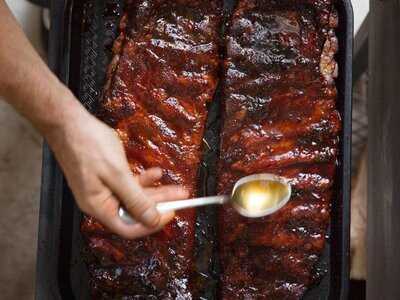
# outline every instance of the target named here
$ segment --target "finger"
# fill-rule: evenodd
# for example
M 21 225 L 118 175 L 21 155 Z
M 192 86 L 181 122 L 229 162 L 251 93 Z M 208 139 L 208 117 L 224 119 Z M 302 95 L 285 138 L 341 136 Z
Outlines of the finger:
M 116 176 L 111 175 L 104 178 L 105 183 L 121 202 L 128 212 L 139 222 L 150 228 L 155 228 L 159 225 L 160 219 L 160 215 L 155 206 L 155 202 L 150 197 L 144 193 L 144 191 L 127 168 L 127 172 L 121 172 Z
M 161 216 L 160 221 L 158 226 L 154 228 L 149 228 L 139 223 L 133 224 L 134 225 L 126 224 L 118 215 L 119 202 L 112 194 L 108 198 L 101 202 L 99 204 L 94 212 L 94 216 L 97 220 L 111 231 L 119 235 L 124 238 L 133 239 L 145 236 L 160 230 L 168 223 L 172 220 L 174 216 L 173 212 L 166 213 Z
M 159 225 L 155 228 L 149 228 L 139 223 L 133 224 L 135 225 L 129 225 L 123 224 L 120 228 L 120 234 L 123 238 L 130 239 L 134 239 L 149 235 L 158 231 L 159 231 L 173 219 L 175 215 L 174 212 L 170 212 L 166 213 L 161 215 L 161 216 Z M 124 223 L 122 220 L 117 222 L 123 222 Z
M 150 168 L 141 173 L 138 177 L 140 185 L 144 186 L 148 186 L 152 184 L 156 181 L 160 179 L 162 176 L 162 170 L 159 168 Z
M 163 186 L 149 188 L 145 188 L 144 190 L 147 195 L 155 202 L 169 201 L 187 199 L 189 196 L 189 192 L 185 189 L 179 186 L 173 185 L 167 185 Z

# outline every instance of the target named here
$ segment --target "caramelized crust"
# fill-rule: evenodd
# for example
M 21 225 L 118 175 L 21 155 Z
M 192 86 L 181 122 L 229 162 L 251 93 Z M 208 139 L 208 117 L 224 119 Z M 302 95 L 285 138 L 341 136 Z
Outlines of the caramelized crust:
M 334 32 L 337 22 L 337 16 L 331 0 L 239 0 L 226 38 L 227 48 L 225 71 L 223 114 L 223 122 L 218 189 L 220 194 L 229 194 L 236 180 L 244 176 L 256 173 L 275 173 L 291 179 L 294 192 L 289 204 L 271 216 L 259 219 L 245 219 L 228 206 L 221 209 L 219 214 L 220 254 L 222 269 L 219 298 L 228 300 L 239 299 L 299 299 L 316 280 L 315 265 L 324 247 L 330 216 L 332 189 L 338 151 L 338 134 L 341 128 L 341 121 L 336 106 L 336 91 L 333 78 L 337 75 L 337 67 L 333 57 L 337 50 L 337 42 Z
M 190 190 L 191 196 L 196 196 L 197 173 L 201 156 L 201 146 L 207 113 L 207 103 L 211 101 L 216 88 L 219 59 L 218 43 L 221 14 L 219 1 L 198 0 L 126 0 L 125 14 L 121 21 L 121 34 L 114 44 L 114 57 L 108 71 L 103 100 L 100 109 L 100 117 L 117 131 L 123 142 L 132 171 L 137 174 L 148 167 L 163 167 L 164 175 L 159 184 L 181 184 Z M 93 299 L 193 299 L 193 293 L 189 280 L 193 259 L 195 213 L 193 209 L 178 213 L 174 221 L 158 233 L 143 239 L 131 241 L 121 239 L 111 234 L 92 218 L 85 217 L 81 230 L 87 245 L 87 254 Z
M 290 179 L 293 186 L 293 196 L 287 205 L 272 216 L 252 220 L 241 217 L 229 206 L 222 208 L 219 215 L 219 240 L 222 271 L 219 292 L 220 299 L 300 299 L 317 278 L 315 266 L 324 247 L 329 220 L 341 122 L 336 106 L 336 91 L 334 80 L 338 73 L 334 56 L 337 50 L 337 41 L 333 30 L 337 27 L 337 17 L 332 0 L 239 0 L 231 21 L 226 39 L 227 51 L 224 63 L 223 104 L 223 123 L 218 178 L 218 191 L 222 194 L 229 193 L 237 179 L 250 174 L 265 172 L 281 175 Z M 153 166 L 161 166 L 165 172 L 159 184 L 183 184 L 190 190 L 192 197 L 196 195 L 197 172 L 201 156 L 201 144 L 207 112 L 206 104 L 212 99 L 218 80 L 218 38 L 221 21 L 221 0 L 128 0 L 120 26 L 121 34 L 114 44 L 114 58 L 109 68 L 100 113 L 102 119 L 117 130 L 124 144 L 132 171 L 136 173 Z M 195 290 L 190 277 L 193 261 L 195 210 L 186 210 L 178 214 L 175 220 L 162 231 L 149 237 L 134 241 L 124 240 L 111 234 L 92 218 L 85 217 L 80 228 L 87 246 L 86 252 L 93 299 L 196 299 Z

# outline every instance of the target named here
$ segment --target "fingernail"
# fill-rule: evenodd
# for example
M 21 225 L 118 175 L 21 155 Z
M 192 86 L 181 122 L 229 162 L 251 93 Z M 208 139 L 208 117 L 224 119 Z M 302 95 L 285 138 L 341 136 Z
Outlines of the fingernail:
M 160 215 L 156 208 L 150 208 L 143 213 L 142 217 L 143 221 L 145 224 L 146 225 L 153 228 L 158 226 L 158 225 L 160 221 Z

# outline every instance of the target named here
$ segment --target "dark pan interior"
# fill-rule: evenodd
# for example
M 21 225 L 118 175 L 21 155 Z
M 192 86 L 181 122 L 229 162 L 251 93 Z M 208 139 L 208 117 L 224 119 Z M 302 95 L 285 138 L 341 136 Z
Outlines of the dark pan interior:
M 60 177 L 55 161 L 46 147 L 44 157 L 44 169 L 41 205 L 41 215 L 38 256 L 38 276 L 37 299 L 88 299 L 88 277 L 82 257 L 82 242 L 79 230 L 81 215 L 73 200 L 73 196 L 62 178 L 58 181 L 47 179 L 52 174 Z M 344 0 L 337 3 L 340 19 L 340 26 L 337 32 L 341 49 L 336 57 L 339 64 L 340 75 L 337 84 L 339 93 L 338 104 L 343 120 L 340 163 L 337 173 L 336 197 L 333 201 L 330 235 L 325 251 L 316 269 L 322 276 L 321 282 L 308 291 L 303 299 L 347 299 L 349 235 L 349 216 L 351 121 L 351 73 L 352 51 L 352 12 L 349 0 Z M 105 70 L 110 60 L 112 43 L 116 37 L 118 24 L 123 8 L 123 0 L 83 1 L 67 1 L 64 12 L 64 54 L 62 58 L 66 65 L 60 70 L 64 73 L 66 82 L 89 111 L 94 112 L 104 83 Z M 201 299 L 215 299 L 218 270 L 218 261 L 216 253 L 216 234 L 215 229 L 216 209 L 212 207 L 198 209 L 196 236 L 196 262 L 197 272 L 196 279 L 201 285 L 203 290 Z M 214 101 L 210 106 L 205 138 L 204 155 L 199 177 L 202 195 L 215 195 L 215 165 L 218 157 L 219 137 L 219 104 L 220 94 L 218 90 Z M 234 5 L 235 0 L 225 0 L 225 8 L 228 13 Z M 50 249 L 46 243 L 56 243 L 56 251 L 49 253 Z M 60 204 L 56 207 L 50 206 L 50 200 Z

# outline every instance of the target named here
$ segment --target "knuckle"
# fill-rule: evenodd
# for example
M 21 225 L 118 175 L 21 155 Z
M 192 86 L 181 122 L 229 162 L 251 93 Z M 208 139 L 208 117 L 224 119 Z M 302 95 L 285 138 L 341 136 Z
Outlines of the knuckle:
M 114 172 L 119 174 L 123 174 L 126 173 L 127 165 L 126 167 L 125 161 L 119 158 L 121 157 L 115 156 L 108 158 L 107 163 L 108 167 Z
M 126 202 L 126 208 L 130 211 L 134 212 L 138 214 L 142 214 L 143 213 L 154 206 L 154 204 L 150 201 L 146 201 L 143 199 L 133 198 Z
M 109 162 L 105 172 L 113 176 L 118 178 L 122 178 L 124 173 L 120 165 L 113 162 Z
M 80 208 L 85 214 L 92 215 L 96 215 L 106 207 L 106 205 L 111 198 L 112 194 L 105 191 L 104 192 L 93 194 L 94 193 L 89 193 L 85 195 L 80 197 L 77 201 Z

